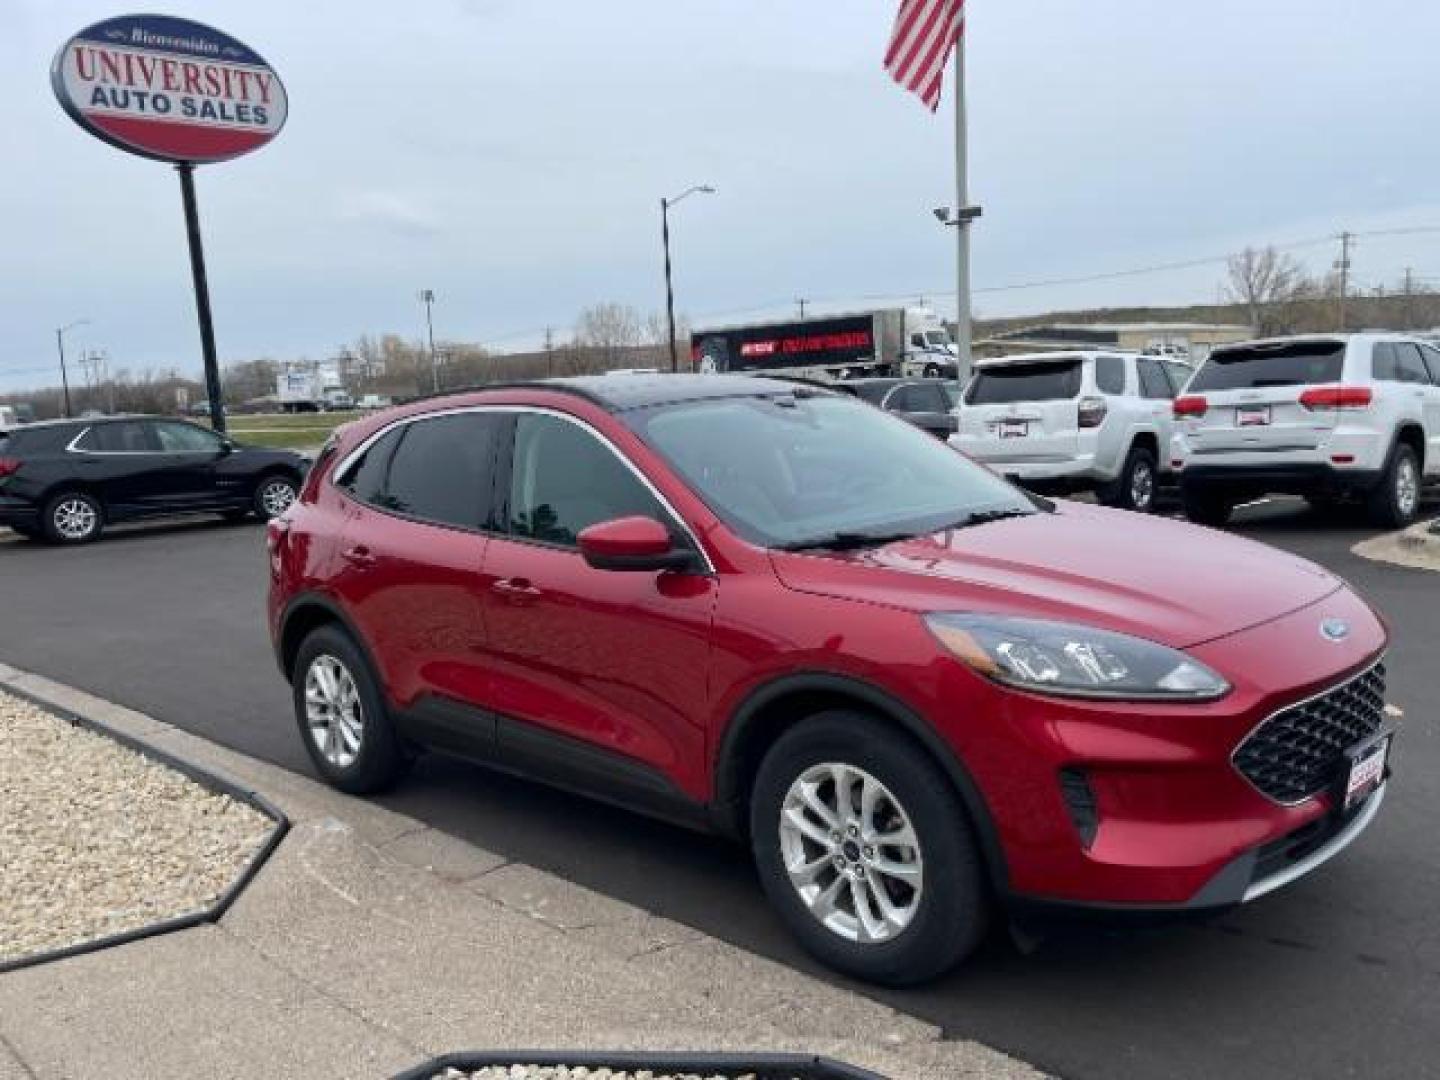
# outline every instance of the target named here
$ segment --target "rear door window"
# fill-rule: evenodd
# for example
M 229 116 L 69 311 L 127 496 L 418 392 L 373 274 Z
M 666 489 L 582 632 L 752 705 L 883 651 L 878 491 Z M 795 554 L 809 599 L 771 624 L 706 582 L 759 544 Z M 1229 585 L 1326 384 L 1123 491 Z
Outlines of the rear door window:
M 1081 362 L 1077 359 L 1000 365 L 981 368 L 974 377 L 968 396 L 969 403 L 976 405 L 1073 399 L 1079 393 L 1081 378 Z
M 1195 370 L 1187 364 L 1177 361 L 1163 359 L 1162 364 L 1177 395 L 1184 391 Z
M 1219 391 L 1339 382 L 1341 378 L 1345 353 L 1345 343 L 1340 341 L 1302 341 L 1221 349 L 1212 353 L 1188 387 L 1191 392 Z
M 496 454 L 504 417 L 493 413 L 458 413 L 414 421 L 403 426 L 384 472 L 383 487 L 374 502 L 378 507 L 431 523 L 477 529 L 489 523 Z
M 1119 356 L 1102 356 L 1095 359 L 1095 380 L 1097 388 L 1103 393 L 1111 395 L 1123 395 L 1125 388 L 1125 361 Z
M 1423 358 L 1418 347 L 1409 343 L 1384 342 L 1375 344 L 1372 356 L 1372 369 L 1375 380 L 1425 385 L 1431 381 Z
M 1420 350 L 1432 383 L 1440 386 L 1440 349 L 1430 346 L 1421 346 Z
M 1158 359 L 1151 357 L 1140 357 L 1137 362 L 1140 380 L 1142 396 L 1147 399 L 1169 399 L 1174 397 L 1175 393 Z
M 159 453 L 159 447 L 154 441 L 148 424 L 136 421 L 127 421 L 95 425 L 76 444 L 77 449 L 98 453 L 121 454 Z

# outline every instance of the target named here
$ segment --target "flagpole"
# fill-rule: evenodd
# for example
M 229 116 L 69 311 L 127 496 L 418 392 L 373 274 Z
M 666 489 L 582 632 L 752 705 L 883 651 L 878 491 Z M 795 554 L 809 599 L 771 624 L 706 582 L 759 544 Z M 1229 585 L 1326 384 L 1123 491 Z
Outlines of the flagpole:
M 967 122 L 965 88 L 965 49 L 967 36 L 963 25 L 954 49 L 953 89 L 955 104 L 956 213 L 957 261 L 957 325 L 956 329 L 957 377 L 962 389 L 969 376 L 972 365 L 970 263 L 970 230 L 972 216 L 969 212 L 967 165 Z

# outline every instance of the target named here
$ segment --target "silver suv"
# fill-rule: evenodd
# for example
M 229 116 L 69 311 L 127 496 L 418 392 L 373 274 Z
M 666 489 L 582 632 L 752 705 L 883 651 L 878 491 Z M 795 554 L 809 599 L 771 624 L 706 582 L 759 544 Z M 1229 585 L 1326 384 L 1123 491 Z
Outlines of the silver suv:
M 1173 424 L 1172 401 L 1190 374 L 1190 367 L 1176 359 L 1139 354 L 1095 351 L 1020 355 L 979 361 L 961 403 L 957 432 L 949 441 L 954 447 L 1029 488 L 1060 493 L 1092 489 L 1106 504 L 1142 511 L 1152 510 L 1159 480 L 1167 464 Z
M 1319 505 L 1345 498 L 1364 499 L 1373 522 L 1385 528 L 1403 527 L 1417 517 L 1424 485 L 1440 482 L 1440 351 L 1427 342 L 1399 334 L 1363 333 L 1261 340 L 1214 350 L 1175 404 L 1176 430 L 1172 448 L 1187 516 L 1205 524 L 1223 524 L 1238 503 L 1268 493 L 1298 494 Z

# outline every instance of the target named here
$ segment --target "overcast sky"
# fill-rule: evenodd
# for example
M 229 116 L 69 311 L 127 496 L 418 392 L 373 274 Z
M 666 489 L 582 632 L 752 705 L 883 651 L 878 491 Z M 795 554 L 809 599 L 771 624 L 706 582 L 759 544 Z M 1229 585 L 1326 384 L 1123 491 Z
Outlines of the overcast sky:
M 704 181 L 720 193 L 688 200 L 673 215 L 677 306 L 696 319 L 792 303 L 922 295 L 952 305 L 953 239 L 928 213 L 953 195 L 951 87 L 936 117 L 888 81 L 880 65 L 896 0 L 390 0 L 189 0 L 156 7 L 218 26 L 254 47 L 280 72 L 291 98 L 290 123 L 268 148 L 197 174 L 221 358 L 323 356 L 362 333 L 421 333 L 420 287 L 435 289 L 438 336 L 518 347 L 549 325 L 564 335 L 582 306 L 609 299 L 653 311 L 663 304 L 657 199 Z M 999 286 L 1204 258 L 1245 246 L 1440 223 L 1440 6 L 1397 0 L 1216 0 L 1203 4 L 1126 0 L 970 0 L 969 34 L 972 195 L 986 210 L 975 232 L 974 275 L 980 314 L 1034 312 L 1067 305 L 1213 300 L 1223 267 L 1214 266 L 1080 285 L 990 292 Z M 126 10 L 111 0 L 0 0 L 0 92 L 6 149 L 0 157 L 0 389 L 51 381 L 55 326 L 88 317 L 70 336 L 74 348 L 106 347 L 115 366 L 200 368 L 177 179 L 169 167 L 119 152 L 83 133 L 56 105 L 47 68 L 60 42 L 87 24 Z M 1354 262 L 1361 286 L 1395 281 L 1407 265 L 1440 284 L 1440 233 L 1362 238 Z M 1318 270 L 1335 256 L 1328 243 L 1295 250 Z

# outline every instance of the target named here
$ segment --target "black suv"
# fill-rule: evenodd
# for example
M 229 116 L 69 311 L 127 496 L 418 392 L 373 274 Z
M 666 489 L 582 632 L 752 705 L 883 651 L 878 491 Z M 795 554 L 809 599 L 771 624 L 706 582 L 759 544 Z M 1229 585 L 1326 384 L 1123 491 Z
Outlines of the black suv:
M 241 446 L 193 423 L 170 419 L 128 416 L 35 423 L 0 434 L 0 523 L 28 537 L 42 536 L 55 543 L 82 544 L 97 539 L 106 524 L 146 517 L 187 513 L 217 513 L 236 520 L 253 513 L 266 520 L 281 513 L 293 502 L 309 460 L 294 452 Z

